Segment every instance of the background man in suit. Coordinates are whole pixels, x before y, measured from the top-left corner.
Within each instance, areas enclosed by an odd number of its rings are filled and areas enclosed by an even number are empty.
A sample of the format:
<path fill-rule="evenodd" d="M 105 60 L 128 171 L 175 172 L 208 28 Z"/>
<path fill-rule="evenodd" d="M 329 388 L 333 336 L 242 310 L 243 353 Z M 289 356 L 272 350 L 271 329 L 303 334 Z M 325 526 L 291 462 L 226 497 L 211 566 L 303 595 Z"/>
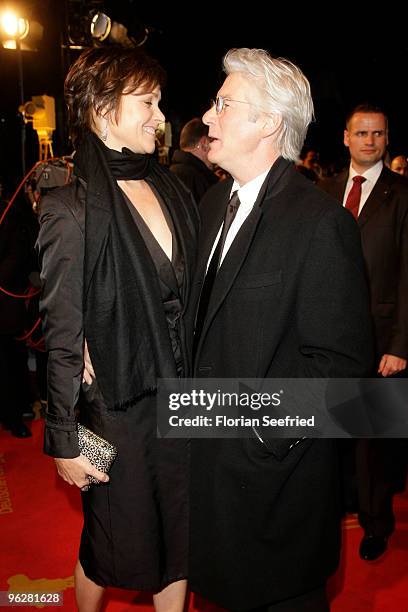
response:
<path fill-rule="evenodd" d="M 204 116 L 211 140 L 209 159 L 228 171 L 234 179 L 213 186 L 203 199 L 201 247 L 190 314 L 191 328 L 195 327 L 195 377 L 360 377 L 371 368 L 371 332 L 359 232 L 350 215 L 296 171 L 292 162 L 297 161 L 313 112 L 309 83 L 300 70 L 288 60 L 274 59 L 262 50 L 244 48 L 230 51 L 223 60 L 227 76 L 211 109 Z M 327 578 L 337 567 L 340 543 L 338 479 L 334 442 L 328 439 L 253 439 L 192 440 L 190 581 L 193 590 L 227 608 L 237 610 L 323 611 L 328 609 L 324 586 Z"/>
<path fill-rule="evenodd" d="M 192 192 L 197 203 L 199 203 L 202 197 L 208 189 L 218 181 L 218 178 L 213 171 L 213 165 L 208 159 L 209 142 L 208 133 L 208 126 L 204 125 L 201 118 L 194 118 L 184 125 L 180 134 L 180 150 L 175 150 L 170 168 L 186 186 Z"/>
<path fill-rule="evenodd" d="M 390 165 L 390 169 L 394 172 L 395 172 L 403 176 L 408 177 L 408 161 L 405 155 L 400 155 L 393 158 Z"/>
<path fill-rule="evenodd" d="M 344 132 L 344 145 L 349 148 L 351 161 L 349 168 L 336 177 L 322 182 L 322 187 L 352 211 L 360 227 L 363 251 L 370 288 L 371 312 L 374 321 L 376 345 L 376 364 L 373 373 L 385 377 L 406 374 L 408 345 L 408 181 L 385 166 L 383 160 L 388 142 L 388 125 L 387 118 L 382 110 L 374 105 L 362 104 L 353 109 L 346 119 L 346 128 Z M 359 520 L 365 532 L 360 548 L 360 556 L 366 560 L 375 560 L 386 550 L 388 538 L 394 529 L 394 518 L 392 508 L 393 483 L 401 464 L 401 458 L 405 441 L 365 439 L 357 441 L 356 470 L 359 504 Z"/>

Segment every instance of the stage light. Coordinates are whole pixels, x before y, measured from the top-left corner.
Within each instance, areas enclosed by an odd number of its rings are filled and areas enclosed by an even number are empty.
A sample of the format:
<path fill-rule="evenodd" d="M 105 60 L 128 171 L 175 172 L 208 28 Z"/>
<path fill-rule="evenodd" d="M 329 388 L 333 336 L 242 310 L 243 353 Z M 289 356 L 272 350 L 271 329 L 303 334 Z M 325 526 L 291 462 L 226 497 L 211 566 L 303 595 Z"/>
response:
<path fill-rule="evenodd" d="M 104 41 L 109 35 L 111 31 L 112 27 L 112 22 L 109 16 L 101 12 L 97 12 L 92 19 L 91 24 L 91 36 L 99 41 Z"/>
<path fill-rule="evenodd" d="M 2 46 L 7 49 L 19 49 L 25 51 L 36 51 L 36 43 L 43 38 L 43 26 L 39 23 L 35 21 L 29 21 L 22 17 L 11 11 L 6 11 L 0 15 L 0 34 Z"/>
<path fill-rule="evenodd" d="M 138 22 L 131 24 L 131 31 L 122 23 L 113 19 L 103 12 L 96 12 L 91 20 L 90 29 L 91 35 L 93 39 L 99 42 L 105 41 L 131 47 L 132 46 L 142 46 L 146 41 L 150 32 L 155 29 L 149 28 Z"/>
<path fill-rule="evenodd" d="M 24 18 L 19 17 L 11 11 L 7 11 L 1 15 L 1 27 L 4 34 L 11 39 L 15 39 L 17 38 L 21 40 L 26 37 L 29 31 L 29 22 Z"/>

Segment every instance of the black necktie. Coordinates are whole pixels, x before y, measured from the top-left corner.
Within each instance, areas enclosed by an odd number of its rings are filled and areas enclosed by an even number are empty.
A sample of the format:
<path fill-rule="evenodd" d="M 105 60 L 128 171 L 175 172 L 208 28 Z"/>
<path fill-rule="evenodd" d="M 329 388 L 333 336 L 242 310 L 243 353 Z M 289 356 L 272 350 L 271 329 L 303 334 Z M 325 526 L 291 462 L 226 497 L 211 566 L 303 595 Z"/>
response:
<path fill-rule="evenodd" d="M 209 264 L 201 292 L 197 315 L 194 338 L 194 356 L 200 338 L 208 307 L 214 283 L 220 264 L 226 238 L 231 225 L 235 217 L 240 204 L 237 189 L 233 194 L 227 206 L 221 233 Z"/>

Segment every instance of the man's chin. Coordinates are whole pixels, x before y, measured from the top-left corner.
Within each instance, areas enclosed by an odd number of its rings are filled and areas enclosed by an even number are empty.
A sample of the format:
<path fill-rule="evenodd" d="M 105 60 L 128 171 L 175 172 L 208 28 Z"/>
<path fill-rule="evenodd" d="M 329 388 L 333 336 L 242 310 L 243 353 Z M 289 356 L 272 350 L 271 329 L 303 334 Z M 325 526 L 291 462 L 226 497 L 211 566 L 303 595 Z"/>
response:
<path fill-rule="evenodd" d="M 372 153 L 374 154 L 367 154 L 363 155 L 361 159 L 361 163 L 365 163 L 363 162 L 370 163 L 375 163 L 381 159 L 381 157 L 379 157 L 377 153 Z"/>
<path fill-rule="evenodd" d="M 220 165 L 219 161 L 219 157 L 215 154 L 211 154 L 211 152 L 209 152 L 208 157 L 208 159 L 211 163 L 216 165 Z"/>

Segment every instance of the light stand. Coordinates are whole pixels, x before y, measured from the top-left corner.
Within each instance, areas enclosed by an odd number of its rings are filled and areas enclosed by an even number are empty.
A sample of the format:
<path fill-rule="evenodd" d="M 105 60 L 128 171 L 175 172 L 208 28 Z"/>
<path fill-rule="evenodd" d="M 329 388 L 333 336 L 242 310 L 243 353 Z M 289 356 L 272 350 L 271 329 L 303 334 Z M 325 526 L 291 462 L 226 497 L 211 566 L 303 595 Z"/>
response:
<path fill-rule="evenodd" d="M 18 77 L 19 91 L 20 105 L 24 105 L 24 87 L 23 70 L 23 66 L 21 44 L 20 39 L 16 37 L 16 47 L 18 70 Z M 23 117 L 21 116 L 20 120 L 21 122 L 21 158 L 22 176 L 25 176 L 26 172 L 26 125 Z"/>

